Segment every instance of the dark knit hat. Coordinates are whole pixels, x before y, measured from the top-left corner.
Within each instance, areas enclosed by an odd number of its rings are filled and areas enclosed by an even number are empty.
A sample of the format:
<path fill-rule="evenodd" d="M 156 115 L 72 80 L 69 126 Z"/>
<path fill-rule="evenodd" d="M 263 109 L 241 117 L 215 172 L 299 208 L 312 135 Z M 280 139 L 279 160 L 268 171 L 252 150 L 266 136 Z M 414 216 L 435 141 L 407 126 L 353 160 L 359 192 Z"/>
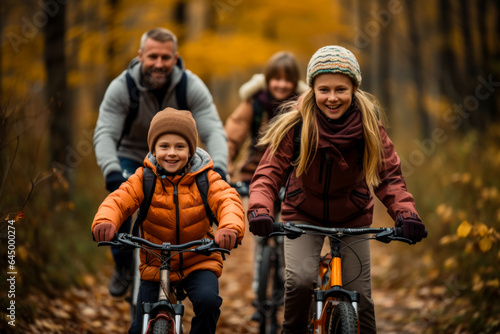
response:
<path fill-rule="evenodd" d="M 188 144 L 191 156 L 193 156 L 196 150 L 198 137 L 195 120 L 192 116 L 191 112 L 184 110 L 178 110 L 171 108 L 166 108 L 155 115 L 151 121 L 148 136 L 148 144 L 150 152 L 153 152 L 157 140 L 164 134 L 176 134 L 184 138 Z"/>
<path fill-rule="evenodd" d="M 351 78 L 355 86 L 360 86 L 362 78 L 359 65 L 356 58 L 352 52 L 341 46 L 326 46 L 319 49 L 311 58 L 307 70 L 307 84 L 312 87 L 314 79 L 318 75 L 326 73 L 337 73 L 344 74 Z"/>

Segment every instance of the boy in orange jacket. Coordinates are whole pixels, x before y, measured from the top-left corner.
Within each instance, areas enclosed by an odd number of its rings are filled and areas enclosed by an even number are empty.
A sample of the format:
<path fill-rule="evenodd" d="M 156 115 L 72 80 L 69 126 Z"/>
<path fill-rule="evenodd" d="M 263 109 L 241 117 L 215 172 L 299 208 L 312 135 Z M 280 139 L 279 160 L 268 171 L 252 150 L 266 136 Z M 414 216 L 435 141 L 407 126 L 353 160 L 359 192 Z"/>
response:
<path fill-rule="evenodd" d="M 169 242 L 173 244 L 179 244 L 203 238 L 213 238 L 219 246 L 231 250 L 243 237 L 245 229 L 244 211 L 238 194 L 213 169 L 213 162 L 207 152 L 197 147 L 198 136 L 194 119 L 189 111 L 168 108 L 155 115 L 151 122 L 148 134 L 148 143 L 150 151 L 144 161 L 144 165 L 152 169 L 157 174 L 155 189 L 146 218 L 142 224 L 143 237 L 154 243 Z M 208 256 L 185 252 L 172 260 L 171 282 L 180 281 L 193 305 L 195 315 L 192 321 L 191 333 L 215 333 L 222 299 L 219 295 L 218 278 L 221 274 L 223 265 L 221 256 L 218 252 Z M 100 206 L 92 224 L 92 232 L 96 241 L 110 241 L 125 219 L 133 214 L 139 207 L 144 198 L 143 185 L 143 175 L 144 167 L 140 167 L 115 191 L 108 196 Z M 155 302 L 158 296 L 159 278 L 155 273 L 159 270 L 160 263 L 141 249 L 141 284 L 139 293 L 138 306 L 145 302 Z M 219 225 L 215 234 L 207 217 L 201 196 L 195 181 L 195 175 L 208 169 L 209 188 L 208 197 L 209 206 L 216 215 Z M 137 312 L 136 316 L 128 333 L 139 333 L 142 326 L 141 312 Z"/>

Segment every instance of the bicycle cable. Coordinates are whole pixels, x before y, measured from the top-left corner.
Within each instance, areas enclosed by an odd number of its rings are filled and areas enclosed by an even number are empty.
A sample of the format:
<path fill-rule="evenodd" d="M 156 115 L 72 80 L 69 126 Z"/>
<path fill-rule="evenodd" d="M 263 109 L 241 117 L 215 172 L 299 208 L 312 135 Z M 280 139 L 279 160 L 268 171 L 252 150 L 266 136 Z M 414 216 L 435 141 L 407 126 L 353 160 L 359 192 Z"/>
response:
<path fill-rule="evenodd" d="M 349 248 L 351 251 L 356 257 L 360 266 L 360 269 L 356 277 L 348 282 L 342 285 L 345 286 L 354 282 L 361 276 L 363 269 L 363 265 L 361 260 L 359 256 L 350 246 L 360 242 L 367 241 L 368 241 L 374 238 L 373 237 L 369 237 L 367 238 L 359 236 L 351 235 L 349 235 L 349 237 L 358 238 L 359 240 L 354 241 L 348 244 L 340 238 L 338 237 L 319 232 L 312 232 L 307 234 L 312 235 L 318 235 L 335 239 L 344 245 L 339 251 L 339 253 L 343 251 L 344 249 Z M 331 249 L 330 252 L 334 252 Z"/>

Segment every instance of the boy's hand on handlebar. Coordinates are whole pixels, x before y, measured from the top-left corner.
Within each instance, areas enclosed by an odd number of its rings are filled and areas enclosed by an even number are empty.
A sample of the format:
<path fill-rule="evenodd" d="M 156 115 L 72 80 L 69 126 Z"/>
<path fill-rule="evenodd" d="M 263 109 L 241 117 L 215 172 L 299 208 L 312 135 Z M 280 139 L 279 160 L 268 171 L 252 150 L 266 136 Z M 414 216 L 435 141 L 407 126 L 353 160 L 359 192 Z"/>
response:
<path fill-rule="evenodd" d="M 267 236 L 273 232 L 273 222 L 274 222 L 273 218 L 266 214 L 262 215 L 258 215 L 254 216 L 252 212 L 252 217 L 249 221 L 249 231 L 255 235 L 264 237 Z"/>
<path fill-rule="evenodd" d="M 110 222 L 104 222 L 99 224 L 94 227 L 93 232 L 94 237 L 97 242 L 106 241 L 111 241 L 115 235 L 116 231 L 116 228 L 114 224 Z"/>
<path fill-rule="evenodd" d="M 414 243 L 418 242 L 422 240 L 422 238 L 426 236 L 426 231 L 425 226 L 422 222 L 418 215 L 414 213 L 404 213 L 399 215 L 397 219 L 398 225 L 402 227 L 402 237 L 412 240 Z"/>
<path fill-rule="evenodd" d="M 235 230 L 228 228 L 223 228 L 216 231 L 214 238 L 215 243 L 219 245 L 222 249 L 223 248 L 230 250 L 235 246 L 237 238 L 237 233 Z"/>

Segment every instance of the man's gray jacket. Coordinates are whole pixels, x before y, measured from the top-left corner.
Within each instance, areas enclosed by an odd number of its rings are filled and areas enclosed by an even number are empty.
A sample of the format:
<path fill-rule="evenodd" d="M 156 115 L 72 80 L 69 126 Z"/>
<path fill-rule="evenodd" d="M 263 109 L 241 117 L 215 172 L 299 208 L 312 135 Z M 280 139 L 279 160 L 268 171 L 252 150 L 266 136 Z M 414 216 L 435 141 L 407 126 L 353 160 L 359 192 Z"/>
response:
<path fill-rule="evenodd" d="M 97 162 L 105 178 L 112 172 L 122 172 L 118 157 L 128 158 L 142 163 L 149 150 L 147 143 L 147 136 L 151 120 L 157 112 L 168 107 L 179 109 L 175 94 L 175 86 L 181 81 L 182 71 L 178 66 L 174 66 L 169 87 L 160 106 L 158 100 L 148 89 L 141 84 L 141 64 L 133 60 L 128 70 L 138 89 L 140 102 L 137 116 L 131 126 L 130 134 L 124 136 L 118 149 L 117 144 L 122 134 L 126 117 L 129 111 L 130 99 L 126 79 L 126 70 L 111 82 L 105 94 L 99 110 L 99 114 L 94 134 L 94 146 Z M 185 70 L 187 77 L 187 89 L 186 94 L 187 104 L 196 122 L 199 136 L 204 145 L 214 162 L 214 168 L 219 168 L 226 174 L 228 154 L 226 135 L 221 121 L 211 95 L 208 89 L 198 76 L 188 70 Z"/>

